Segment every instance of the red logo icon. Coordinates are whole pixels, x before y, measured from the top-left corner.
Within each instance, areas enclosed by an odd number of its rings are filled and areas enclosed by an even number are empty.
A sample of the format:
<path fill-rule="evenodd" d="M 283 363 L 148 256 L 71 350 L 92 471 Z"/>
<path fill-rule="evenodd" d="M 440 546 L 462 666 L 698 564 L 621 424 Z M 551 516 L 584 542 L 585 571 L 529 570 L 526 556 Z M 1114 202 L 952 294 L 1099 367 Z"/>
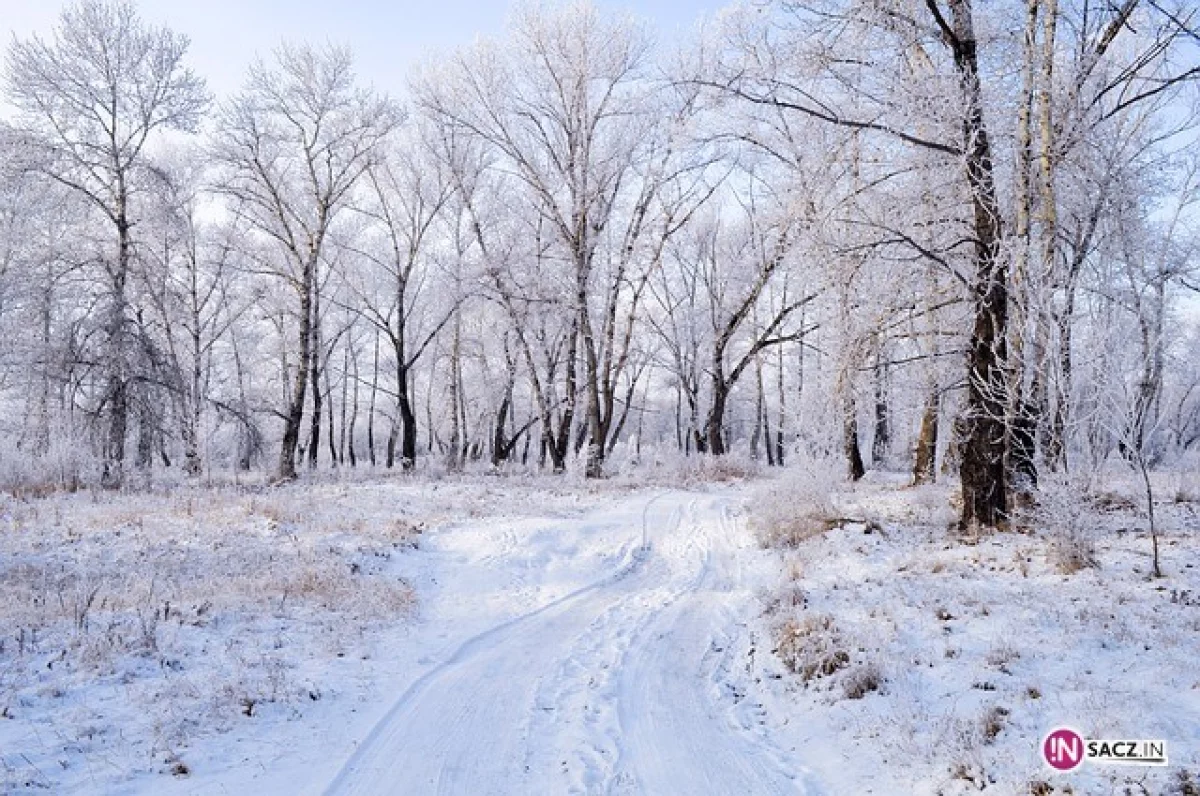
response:
<path fill-rule="evenodd" d="M 1081 735 L 1069 728 L 1059 728 L 1052 731 L 1045 739 L 1043 745 L 1043 756 L 1048 765 L 1059 771 L 1070 771 L 1082 764 L 1085 758 L 1085 742 Z"/>

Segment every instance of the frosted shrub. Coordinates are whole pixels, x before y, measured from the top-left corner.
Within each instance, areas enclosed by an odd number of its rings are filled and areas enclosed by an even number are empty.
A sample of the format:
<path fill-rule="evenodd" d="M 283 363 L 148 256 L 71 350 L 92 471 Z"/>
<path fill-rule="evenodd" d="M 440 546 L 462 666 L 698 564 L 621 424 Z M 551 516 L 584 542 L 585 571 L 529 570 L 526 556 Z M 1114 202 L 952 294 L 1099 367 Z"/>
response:
<path fill-rule="evenodd" d="M 1049 542 L 1048 555 L 1051 562 L 1061 573 L 1068 574 L 1099 565 L 1096 553 L 1095 533 L 1096 519 L 1092 510 L 1093 503 L 1082 485 L 1066 479 L 1045 479 L 1041 485 L 1036 506 L 1030 512 L 1027 519 L 1037 528 L 1044 533 Z"/>
<path fill-rule="evenodd" d="M 778 656 L 787 668 L 806 682 L 832 675 L 850 664 L 849 646 L 830 615 L 815 615 L 798 618 L 791 618 L 779 624 L 775 631 L 775 643 Z"/>
<path fill-rule="evenodd" d="M 750 508 L 753 524 L 763 545 L 769 547 L 793 547 L 828 530 L 835 525 L 840 515 L 833 499 L 840 480 L 835 475 L 839 470 L 826 461 L 808 460 L 788 469 L 784 475 L 761 488 L 753 496 Z"/>
<path fill-rule="evenodd" d="M 56 437 L 52 438 L 49 448 L 44 455 L 35 457 L 26 451 L 12 450 L 0 450 L 0 490 L 19 495 L 34 497 L 45 496 L 57 491 L 74 491 L 97 481 L 98 465 L 85 443 L 77 439 Z"/>
<path fill-rule="evenodd" d="M 868 662 L 857 667 L 848 672 L 842 682 L 843 695 L 848 699 L 862 699 L 869 693 L 879 691 L 883 680 L 883 675 L 878 665 L 873 662 Z"/>

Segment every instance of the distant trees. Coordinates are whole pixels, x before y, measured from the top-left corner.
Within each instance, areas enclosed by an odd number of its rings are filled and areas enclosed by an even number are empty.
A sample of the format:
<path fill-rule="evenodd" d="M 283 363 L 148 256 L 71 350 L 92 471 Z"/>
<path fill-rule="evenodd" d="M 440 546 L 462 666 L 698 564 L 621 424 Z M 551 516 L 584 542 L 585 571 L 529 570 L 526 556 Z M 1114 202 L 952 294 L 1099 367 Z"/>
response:
<path fill-rule="evenodd" d="M 356 208 L 367 221 L 356 233 L 364 242 L 348 244 L 348 249 L 370 263 L 376 273 L 365 278 L 370 281 L 382 276 L 382 285 L 375 291 L 369 288 L 357 290 L 356 307 L 390 343 L 394 369 L 392 391 L 398 411 L 386 444 L 386 464 L 390 469 L 396 461 L 399 440 L 399 462 L 404 469 L 411 469 L 416 461 L 418 429 L 412 390 L 412 371 L 454 314 L 454 302 L 438 308 L 438 319 L 430 319 L 419 303 L 437 303 L 425 288 L 427 283 L 439 279 L 433 261 L 443 214 L 454 188 L 449 167 L 439 160 L 430 131 L 410 128 L 411 135 L 396 143 L 393 151 L 382 154 L 367 170 L 362 197 Z"/>
<path fill-rule="evenodd" d="M 528 211 L 536 217 L 542 267 L 561 270 L 554 278 L 554 303 L 569 313 L 563 373 L 568 428 L 575 410 L 577 357 L 584 376 L 578 390 L 582 399 L 587 474 L 599 476 L 617 421 L 617 385 L 629 375 L 630 344 L 649 273 L 657 266 L 662 247 L 697 197 L 692 189 L 672 194 L 670 188 L 699 165 L 680 152 L 688 107 L 653 75 L 649 35 L 631 21 L 606 19 L 594 7 L 579 5 L 552 12 L 529 9 L 519 13 L 509 46 L 486 43 L 458 55 L 429 81 L 422 95 L 425 108 L 445 123 L 480 141 L 495 154 L 495 167 L 508 170 L 521 186 Z M 562 437 L 553 446 L 557 467 L 565 454 Z M 543 415 L 550 408 L 543 396 Z"/>
<path fill-rule="evenodd" d="M 765 352 L 782 345 L 801 341 L 806 333 L 799 310 L 816 298 L 817 278 L 801 271 L 798 253 L 806 228 L 814 222 L 814 204 L 788 190 L 774 196 L 761 173 L 740 174 L 731 195 L 718 195 L 717 203 L 728 206 L 703 212 L 671 246 L 665 267 L 652 279 L 650 289 L 658 307 L 649 316 L 668 354 L 666 367 L 673 373 L 689 411 L 688 430 L 697 451 L 719 456 L 727 453 L 726 414 L 732 390 Z"/>

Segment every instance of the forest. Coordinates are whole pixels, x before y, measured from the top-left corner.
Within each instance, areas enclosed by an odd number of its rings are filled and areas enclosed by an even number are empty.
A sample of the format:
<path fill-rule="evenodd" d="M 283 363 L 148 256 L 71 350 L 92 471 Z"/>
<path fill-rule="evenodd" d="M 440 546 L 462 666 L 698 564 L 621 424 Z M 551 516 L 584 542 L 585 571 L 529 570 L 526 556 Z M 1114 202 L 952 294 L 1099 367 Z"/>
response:
<path fill-rule="evenodd" d="M 981 5 L 894 0 L 751 3 L 709 19 L 685 44 L 665 49 L 637 19 L 581 5 L 519 7 L 505 35 L 426 60 L 405 87 L 361 85 L 349 46 L 287 43 L 260 58 L 235 96 L 213 97 L 187 62 L 188 37 L 143 21 L 132 4 L 89 0 L 67 8 L 53 32 L 12 41 L 4 67 L 8 116 L 0 130 L 0 385 L 7 484 L 135 486 L 169 470 L 191 477 L 252 471 L 287 481 L 305 469 L 493 466 L 582 471 L 590 478 L 655 456 L 744 456 L 782 466 L 794 452 L 836 453 L 854 479 L 869 467 L 906 468 L 918 484 L 947 474 L 962 480 L 962 524 L 1000 525 L 1043 473 L 1097 467 L 1116 456 L 1145 469 L 1180 459 L 1200 442 L 1196 259 L 1198 20 L 1190 3 L 1032 0 Z"/>

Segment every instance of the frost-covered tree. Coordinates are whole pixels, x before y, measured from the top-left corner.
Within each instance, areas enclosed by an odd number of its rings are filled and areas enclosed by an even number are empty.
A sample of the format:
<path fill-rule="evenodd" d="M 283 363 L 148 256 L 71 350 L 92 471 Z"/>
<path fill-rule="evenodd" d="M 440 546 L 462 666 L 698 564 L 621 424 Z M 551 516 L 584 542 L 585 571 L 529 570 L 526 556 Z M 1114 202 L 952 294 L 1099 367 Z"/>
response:
<path fill-rule="evenodd" d="M 320 353 L 321 288 L 328 268 L 330 234 L 351 203 L 354 190 L 361 185 L 370 168 L 382 159 L 384 143 L 401 122 L 402 112 L 389 98 L 355 84 L 350 51 L 345 48 L 282 45 L 271 64 L 260 62 L 253 67 L 243 91 L 221 107 L 212 155 L 222 168 L 218 190 L 227 197 L 230 211 L 246 222 L 263 245 L 248 252 L 256 259 L 254 270 L 278 281 L 294 295 L 288 326 L 295 340 L 295 349 L 280 341 L 294 356 L 285 376 L 290 382 L 280 414 L 284 422 L 276 475 L 283 480 L 296 477 L 295 460 L 311 380 L 314 401 L 319 401 Z"/>
<path fill-rule="evenodd" d="M 138 347 L 132 322 L 129 292 L 131 266 L 136 254 L 137 199 L 146 182 L 150 160 L 147 145 L 156 133 L 166 130 L 194 130 L 208 102 L 203 81 L 184 65 L 188 37 L 141 21 L 133 5 L 124 1 L 84 0 L 65 9 L 51 37 L 13 41 L 7 62 L 8 96 L 20 111 L 19 123 L 42 152 L 33 162 L 36 169 L 84 197 L 109 228 L 111 238 L 100 256 L 104 287 L 102 369 L 104 382 L 96 409 L 108 418 L 103 446 L 103 482 L 109 486 L 121 486 L 131 394 L 136 388 L 139 366 L 133 356 Z"/>

